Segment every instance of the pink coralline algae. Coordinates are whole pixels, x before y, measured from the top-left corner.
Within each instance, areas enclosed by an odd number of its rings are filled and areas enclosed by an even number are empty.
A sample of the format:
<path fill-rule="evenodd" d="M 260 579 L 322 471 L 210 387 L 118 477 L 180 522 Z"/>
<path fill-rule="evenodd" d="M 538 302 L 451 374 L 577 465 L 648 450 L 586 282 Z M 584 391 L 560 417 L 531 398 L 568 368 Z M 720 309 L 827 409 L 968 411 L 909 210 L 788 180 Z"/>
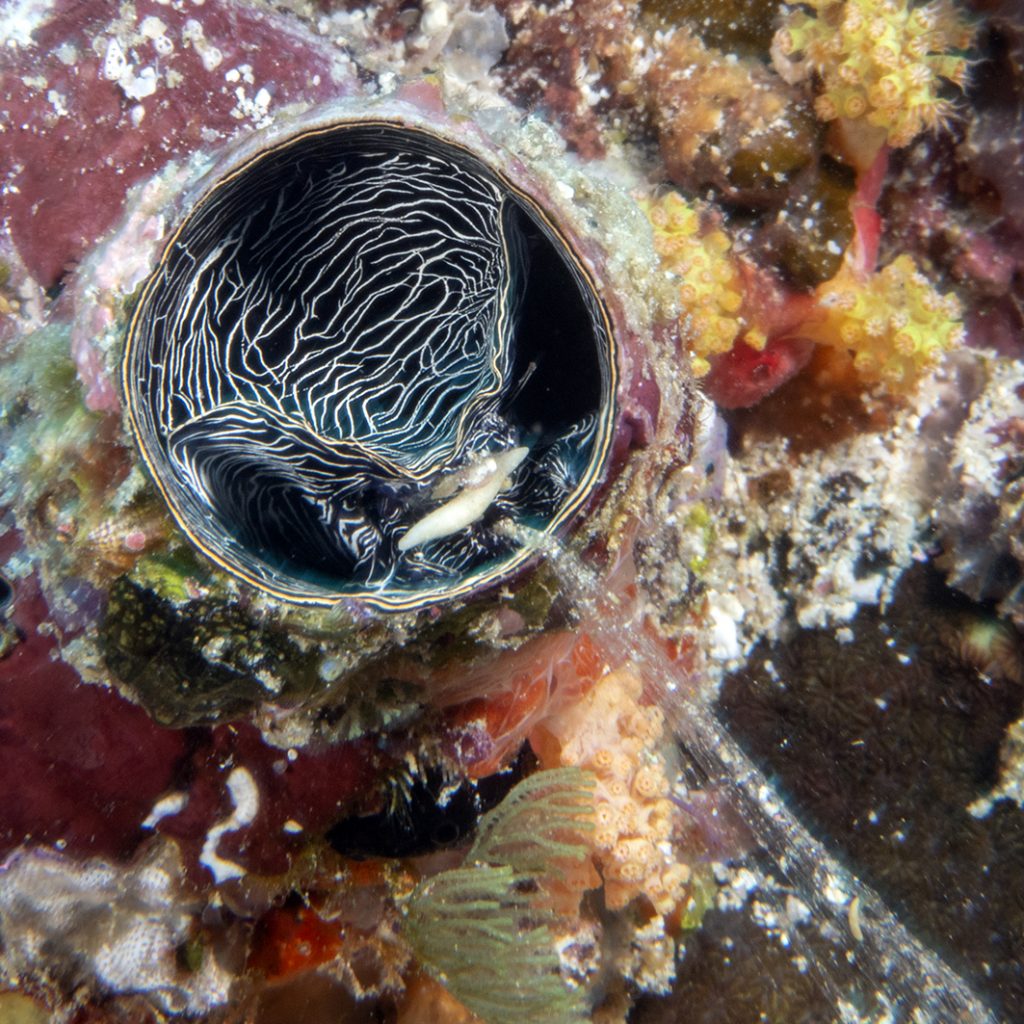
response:
<path fill-rule="evenodd" d="M 253 780 L 257 802 L 256 812 L 246 826 L 225 834 L 215 853 L 259 873 L 283 873 L 310 834 L 320 833 L 350 812 L 378 771 L 373 749 L 362 742 L 327 746 L 320 751 L 279 750 L 266 744 L 252 726 L 241 724 L 210 730 L 162 729 L 143 710 L 106 687 L 82 686 L 75 671 L 57 657 L 54 639 L 38 628 L 48 614 L 34 578 L 18 581 L 11 623 L 22 639 L 0 663 L 0 779 L 7 795 L 0 805 L 0 856 L 25 843 L 50 843 L 70 854 L 128 859 L 154 829 L 178 840 L 200 886 L 209 883 L 199 858 L 211 828 L 230 815 L 232 800 L 227 781 L 233 768 L 243 767 Z"/>
<path fill-rule="evenodd" d="M 779 338 L 767 342 L 762 350 L 757 350 L 742 342 L 737 343 L 729 352 L 718 358 L 708 376 L 707 386 L 710 394 L 723 409 L 745 408 L 756 404 L 795 376 L 809 361 L 814 345 L 807 340 L 799 338 Z"/>
<path fill-rule="evenodd" d="M 268 111 L 297 100 L 318 101 L 341 93 L 342 54 L 294 21 L 243 3 L 218 3 L 197 11 L 184 5 L 144 0 L 137 4 L 128 48 L 123 45 L 125 29 L 106 0 L 61 0 L 27 45 L 8 49 L 0 73 L 0 106 L 4 110 L 5 152 L 0 213 L 28 270 L 45 290 L 58 282 L 122 216 L 126 190 L 164 166 L 266 119 Z"/>
<path fill-rule="evenodd" d="M 190 761 L 181 774 L 181 789 L 156 813 L 155 830 L 178 841 L 185 853 L 186 866 L 200 886 L 247 873 L 282 875 L 311 838 L 323 833 L 335 821 L 346 816 L 370 790 L 380 770 L 371 744 L 360 742 L 327 747 L 321 752 L 276 749 L 267 745 L 253 726 L 242 723 L 216 728 L 196 741 Z M 219 829 L 211 842 L 211 830 L 230 822 L 231 826 Z M 247 809 L 238 807 L 246 799 L 253 801 Z"/>
<path fill-rule="evenodd" d="M 814 348 L 811 342 L 799 336 L 799 327 L 811 309 L 811 298 L 789 287 L 773 273 L 743 260 L 739 265 L 743 304 L 742 309 L 750 326 L 745 339 L 738 341 L 731 350 L 713 360 L 706 382 L 709 396 L 723 409 L 752 407 L 800 373 L 810 360 Z M 757 340 L 757 347 L 747 342 Z"/>

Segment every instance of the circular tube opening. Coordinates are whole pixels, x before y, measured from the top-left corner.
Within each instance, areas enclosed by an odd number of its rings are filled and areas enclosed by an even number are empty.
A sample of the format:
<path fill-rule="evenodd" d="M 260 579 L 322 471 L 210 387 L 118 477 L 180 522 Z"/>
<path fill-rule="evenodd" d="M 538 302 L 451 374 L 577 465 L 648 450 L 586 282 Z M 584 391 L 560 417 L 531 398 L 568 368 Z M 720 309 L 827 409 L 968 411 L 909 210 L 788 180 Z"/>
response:
<path fill-rule="evenodd" d="M 288 601 L 328 604 L 349 596 L 386 608 L 414 607 L 472 590 L 508 576 L 531 555 L 509 523 L 554 532 L 580 508 L 601 476 L 614 424 L 616 362 L 610 322 L 590 273 L 544 207 L 463 147 L 422 129 L 393 123 L 360 121 L 304 132 L 262 153 L 213 185 L 179 225 L 147 285 L 130 328 L 122 370 L 126 404 L 141 452 L 178 523 L 201 550 L 231 573 Z"/>

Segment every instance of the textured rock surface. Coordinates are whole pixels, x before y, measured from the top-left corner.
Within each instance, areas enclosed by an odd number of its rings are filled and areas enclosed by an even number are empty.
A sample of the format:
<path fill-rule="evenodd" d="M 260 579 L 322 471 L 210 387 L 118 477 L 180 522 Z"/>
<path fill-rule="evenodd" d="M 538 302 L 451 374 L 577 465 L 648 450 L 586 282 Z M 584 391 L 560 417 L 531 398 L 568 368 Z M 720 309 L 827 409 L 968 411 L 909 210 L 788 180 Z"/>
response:
<path fill-rule="evenodd" d="M 1021 626 L 1020 29 L 1013 3 L 979 0 L 976 62 L 957 121 L 872 164 L 879 139 L 813 119 L 823 80 L 770 63 L 776 5 L 698 0 L 566 4 L 143 0 L 122 4 L 21 1 L 4 7 L 0 75 L 0 525 L 0 848 L 0 979 L 0 1013 L 101 1024 L 156 1021 L 168 1010 L 214 1011 L 209 1020 L 305 1021 L 466 1020 L 468 1011 L 433 979 L 442 970 L 404 930 L 409 893 L 456 887 L 434 910 L 496 925 L 491 937 L 594 1003 L 594 1020 L 622 1021 L 643 992 L 634 1020 L 911 1020 L 986 1021 L 985 1009 L 931 951 L 938 951 L 1005 1020 L 1024 1014 L 1019 908 L 1024 850 L 1020 808 Z M 553 203 L 586 260 L 608 272 L 607 296 L 624 341 L 615 473 L 575 539 L 549 543 L 540 569 L 478 604 L 383 620 L 356 603 L 309 614 L 239 588 L 184 544 L 136 464 L 116 384 L 125 320 L 188 189 L 232 142 L 252 145 L 299 122 L 304 106 L 353 98 L 394 105 L 462 134 Z M 953 292 L 963 307 L 968 344 L 903 391 L 865 386 L 840 325 L 824 347 L 799 334 L 851 265 L 863 281 L 906 253 L 938 296 Z M 475 879 L 461 872 L 480 818 L 539 767 L 584 759 L 603 772 L 606 849 L 574 874 L 559 835 L 509 897 L 510 852 Z M 686 329 L 700 323 L 683 279 L 662 273 L 637 197 L 650 209 L 668 187 L 702 212 L 692 237 L 726 255 L 700 284 L 751 343 L 722 354 L 705 379 L 711 401 L 694 401 Z M 552 944 L 510 912 L 526 891 L 572 907 Z M 621 679 L 614 719 L 587 724 L 600 693 Z M 874 886 L 897 913 L 892 918 L 842 865 Z M 756 761 L 744 763 L 719 715 Z M 896 299 L 871 294 L 898 319 Z"/>

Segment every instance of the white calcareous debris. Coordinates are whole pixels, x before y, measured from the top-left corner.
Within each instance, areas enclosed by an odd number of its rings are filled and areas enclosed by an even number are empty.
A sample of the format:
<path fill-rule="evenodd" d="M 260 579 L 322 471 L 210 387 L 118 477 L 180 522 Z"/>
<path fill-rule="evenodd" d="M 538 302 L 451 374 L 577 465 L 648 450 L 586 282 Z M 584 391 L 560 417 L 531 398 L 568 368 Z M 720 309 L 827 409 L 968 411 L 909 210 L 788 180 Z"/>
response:
<path fill-rule="evenodd" d="M 943 474 L 938 476 L 942 486 L 932 514 L 934 526 L 943 547 L 943 559 L 951 584 L 974 599 L 996 603 L 998 613 L 1012 618 L 1019 627 L 1024 626 L 1024 605 L 1019 587 L 996 582 L 1006 577 L 1006 566 L 1024 564 L 1024 531 L 1022 527 L 1022 490 L 1019 468 L 1024 455 L 1020 441 L 1024 412 L 1024 368 L 1020 361 L 983 356 L 976 354 L 977 391 L 955 433 Z"/>
<path fill-rule="evenodd" d="M 137 71 L 125 52 L 124 48 L 117 37 L 110 37 L 105 46 L 101 72 L 104 79 L 117 83 L 125 97 L 130 100 L 138 101 L 153 95 L 159 87 L 160 77 L 155 67 L 148 65 Z"/>
<path fill-rule="evenodd" d="M 209 870 L 217 884 L 243 876 L 246 870 L 238 864 L 219 856 L 218 847 L 222 836 L 251 824 L 259 809 L 259 791 L 253 775 L 244 767 L 235 767 L 229 775 L 226 784 L 233 803 L 232 813 L 226 818 L 216 824 L 208 831 L 199 859 L 201 864 Z"/>
<path fill-rule="evenodd" d="M 190 937 L 195 915 L 201 910 L 202 902 L 193 902 L 182 886 L 182 866 L 175 846 L 163 842 L 154 846 L 146 857 L 131 867 L 116 866 L 99 859 L 76 860 L 45 849 L 16 852 L 0 869 L 0 928 L 8 971 L 26 981 L 45 984 L 57 981 L 62 987 L 144 995 L 165 1013 L 201 1015 L 227 1003 L 231 978 L 208 952 L 197 970 L 188 971 L 179 964 L 179 949 Z"/>
<path fill-rule="evenodd" d="M 167 32 L 167 25 L 156 16 L 149 16 L 144 18 L 139 27 L 139 31 L 142 37 L 151 41 L 154 50 L 159 57 L 169 57 L 174 51 L 174 41 Z"/>
<path fill-rule="evenodd" d="M 964 403 L 962 377 L 976 375 L 988 357 L 966 350 L 946 372 L 926 382 L 914 399 L 894 414 L 894 421 L 885 432 L 862 432 L 793 457 L 787 437 L 759 437 L 716 467 L 722 495 L 705 496 L 716 530 L 700 575 L 705 587 L 712 628 L 703 635 L 709 674 L 716 679 L 764 638 L 777 636 L 787 617 L 801 628 L 843 628 L 862 606 L 886 605 L 904 571 L 925 557 L 936 505 L 947 492 L 961 493 L 965 481 L 991 479 L 993 466 L 977 466 L 978 433 L 993 426 L 992 416 L 979 412 L 979 427 L 971 434 L 972 417 Z M 676 515 L 680 537 L 692 530 L 683 506 Z M 727 615 L 727 605 L 739 601 L 741 614 Z"/>
<path fill-rule="evenodd" d="M 197 19 L 191 18 L 184 23 L 181 35 L 183 47 L 191 47 L 199 56 L 204 69 L 209 72 L 214 70 L 223 62 L 223 54 L 219 48 L 206 39 L 202 25 Z"/>
<path fill-rule="evenodd" d="M 158 17 L 151 15 L 144 18 L 139 26 L 139 31 L 143 37 L 153 40 L 166 35 L 167 27 L 163 21 Z"/>
<path fill-rule="evenodd" d="M 54 112 L 57 117 L 64 117 L 68 115 L 67 98 L 64 94 L 54 89 L 50 89 L 47 93 L 47 99 L 53 108 Z"/>
<path fill-rule="evenodd" d="M 714 591 L 709 595 L 708 614 L 711 626 L 709 641 L 710 653 L 715 660 L 721 662 L 728 662 L 739 658 L 741 651 L 739 639 L 739 626 L 745 616 L 743 606 L 733 594 Z"/>
<path fill-rule="evenodd" d="M 753 893 L 757 892 L 761 884 L 759 877 L 749 868 L 742 866 L 737 867 L 716 863 L 713 867 L 715 879 L 719 886 L 715 899 L 716 908 L 723 911 L 736 911 L 744 906 Z"/>
<path fill-rule="evenodd" d="M 136 74 L 123 78 L 119 83 L 126 97 L 133 100 L 141 100 L 154 94 L 158 87 L 158 78 L 155 68 L 151 66 L 145 66 Z"/>
<path fill-rule="evenodd" d="M 54 0 L 6 0 L 0 7 L 0 40 L 9 48 L 23 48 L 32 46 L 34 42 L 33 33 L 48 21 L 57 5 Z"/>
<path fill-rule="evenodd" d="M 643 991 L 662 995 L 670 993 L 676 977 L 676 942 L 666 933 L 664 917 L 656 914 L 649 922 L 636 930 L 631 936 L 630 955 L 622 966 L 622 973 Z"/>
<path fill-rule="evenodd" d="M 130 66 L 120 42 L 115 38 L 111 38 L 107 44 L 103 61 L 102 74 L 107 81 L 119 81 L 130 68 Z"/>
<path fill-rule="evenodd" d="M 251 97 L 243 85 L 237 85 L 234 90 L 236 101 L 235 107 L 231 111 L 231 115 L 238 120 L 250 119 L 257 127 L 267 127 L 273 119 L 268 115 L 272 99 L 270 92 L 265 88 L 261 87 Z"/>

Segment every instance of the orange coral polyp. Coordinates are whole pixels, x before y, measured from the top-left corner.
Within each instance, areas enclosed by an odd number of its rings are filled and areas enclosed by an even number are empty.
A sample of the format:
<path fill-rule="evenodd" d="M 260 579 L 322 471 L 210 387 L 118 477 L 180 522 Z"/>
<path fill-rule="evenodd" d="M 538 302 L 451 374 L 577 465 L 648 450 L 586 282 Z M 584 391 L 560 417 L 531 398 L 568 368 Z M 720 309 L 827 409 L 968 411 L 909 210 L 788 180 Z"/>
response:
<path fill-rule="evenodd" d="M 626 862 L 619 864 L 610 864 L 605 867 L 606 877 L 622 882 L 635 885 L 644 877 L 644 866 L 636 862 Z"/>
<path fill-rule="evenodd" d="M 640 769 L 634 777 L 632 785 L 634 794 L 644 799 L 649 799 L 663 794 L 665 787 L 664 774 L 646 766 Z"/>
<path fill-rule="evenodd" d="M 628 795 L 628 788 L 623 780 L 619 778 L 611 777 L 603 781 L 605 790 L 610 797 L 616 801 L 620 801 Z"/>
<path fill-rule="evenodd" d="M 865 97 L 856 93 L 847 97 L 843 104 L 843 112 L 845 116 L 854 119 L 858 118 L 864 115 L 868 107 Z"/>
<path fill-rule="evenodd" d="M 669 913 L 681 899 L 689 871 L 679 872 L 675 854 L 667 841 L 672 836 L 673 806 L 667 795 L 669 788 L 662 745 L 664 737 L 664 715 L 657 706 L 643 703 L 643 681 L 636 672 L 624 668 L 603 675 L 586 695 L 554 712 L 530 737 L 543 767 L 579 766 L 596 772 L 594 831 L 591 838 L 593 863 L 604 879 L 605 905 L 612 910 L 619 909 L 644 895 L 659 914 Z"/>

